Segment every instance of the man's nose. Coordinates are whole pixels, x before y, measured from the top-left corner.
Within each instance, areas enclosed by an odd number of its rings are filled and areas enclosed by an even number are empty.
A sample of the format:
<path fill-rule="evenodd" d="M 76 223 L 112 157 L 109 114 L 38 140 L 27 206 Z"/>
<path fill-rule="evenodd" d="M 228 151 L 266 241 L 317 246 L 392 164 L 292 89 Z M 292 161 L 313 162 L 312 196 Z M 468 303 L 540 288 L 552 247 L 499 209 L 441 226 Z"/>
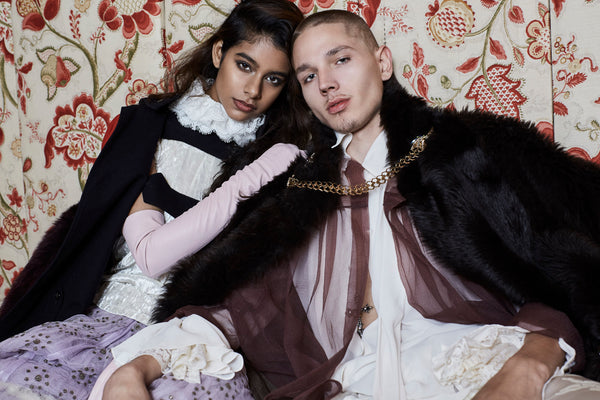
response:
<path fill-rule="evenodd" d="M 328 92 L 337 88 L 337 82 L 333 74 L 328 71 L 324 71 L 319 74 L 319 88 L 322 94 L 327 94 Z"/>

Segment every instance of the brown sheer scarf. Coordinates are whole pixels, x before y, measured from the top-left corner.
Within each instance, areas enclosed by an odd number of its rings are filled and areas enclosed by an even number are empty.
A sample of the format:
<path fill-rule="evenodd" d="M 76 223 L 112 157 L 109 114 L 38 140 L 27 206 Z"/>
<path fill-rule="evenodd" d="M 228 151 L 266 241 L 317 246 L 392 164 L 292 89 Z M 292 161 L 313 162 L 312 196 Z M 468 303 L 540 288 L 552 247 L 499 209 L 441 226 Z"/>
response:
<path fill-rule="evenodd" d="M 268 398 L 321 399 L 331 398 L 341 390 L 340 384 L 329 379 L 344 355 L 357 324 L 367 279 L 369 250 L 368 195 L 342 198 L 342 207 L 329 217 L 307 245 L 295 251 L 262 280 L 248 285 L 228 298 L 226 306 L 231 315 L 243 353 L 248 361 L 276 387 Z M 442 321 L 469 324 L 488 324 L 517 325 L 555 337 L 562 337 L 581 352 L 581 340 L 567 317 L 540 304 L 528 304 L 519 310 L 503 299 L 495 296 L 478 285 L 464 280 L 439 266 L 421 245 L 403 196 L 397 191 L 395 182 L 389 182 L 386 188 L 384 209 L 394 235 L 400 275 L 406 289 L 409 303 L 424 316 Z M 356 184 L 364 181 L 362 167 L 356 162 L 346 160 L 342 170 L 342 184 Z"/>

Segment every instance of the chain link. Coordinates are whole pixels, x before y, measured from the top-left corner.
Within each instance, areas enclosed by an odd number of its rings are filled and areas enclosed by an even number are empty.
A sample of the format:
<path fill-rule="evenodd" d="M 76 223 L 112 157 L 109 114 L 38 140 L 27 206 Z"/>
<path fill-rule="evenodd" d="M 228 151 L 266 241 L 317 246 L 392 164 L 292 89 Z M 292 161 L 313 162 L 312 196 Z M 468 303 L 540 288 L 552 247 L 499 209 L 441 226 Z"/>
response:
<path fill-rule="evenodd" d="M 370 180 L 358 185 L 348 186 L 325 181 L 299 181 L 293 174 L 288 180 L 287 187 L 293 187 L 302 188 L 341 195 L 357 196 L 379 187 L 393 177 L 403 168 L 418 158 L 426 146 L 426 141 L 433 131 L 433 127 L 427 134 L 416 138 L 413 142 L 409 153 L 393 165 L 389 167 L 377 176 Z"/>

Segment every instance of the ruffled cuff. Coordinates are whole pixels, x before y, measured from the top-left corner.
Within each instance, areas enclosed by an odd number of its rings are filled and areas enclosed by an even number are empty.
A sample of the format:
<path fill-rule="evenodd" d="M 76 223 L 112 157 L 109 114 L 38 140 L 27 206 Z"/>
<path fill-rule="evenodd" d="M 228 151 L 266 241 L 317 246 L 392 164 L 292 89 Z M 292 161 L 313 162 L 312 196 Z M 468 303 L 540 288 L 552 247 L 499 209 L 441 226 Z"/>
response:
<path fill-rule="evenodd" d="M 475 331 L 471 334 L 462 338 L 446 351 L 433 357 L 433 373 L 442 385 L 451 387 L 457 391 L 463 391 L 469 395 L 465 398 L 472 398 L 490 378 L 496 375 L 509 358 L 513 356 L 523 345 L 525 337 L 529 331 L 519 327 L 496 325 L 485 325 Z M 552 376 L 564 375 L 574 363 L 576 353 L 575 349 L 563 340 L 559 339 L 559 345 L 566 355 L 563 365 L 557 368 Z"/>
<path fill-rule="evenodd" d="M 182 319 L 174 318 L 167 322 L 155 324 L 145 328 L 111 350 L 117 364 L 122 365 L 141 355 L 149 355 L 155 358 L 160 365 L 163 373 L 172 373 L 176 379 L 180 379 L 193 383 L 201 383 L 201 375 L 213 376 L 225 380 L 231 380 L 235 374 L 243 368 L 243 359 L 241 355 L 233 351 L 222 333 L 212 324 L 203 318 L 196 315 L 192 315 Z"/>
<path fill-rule="evenodd" d="M 498 325 L 487 325 L 478 329 L 468 336 L 462 338 L 445 352 L 433 357 L 433 373 L 442 385 L 452 387 L 457 391 L 463 391 L 471 396 L 475 395 L 485 383 L 497 373 L 507 360 L 511 357 L 522 347 L 527 330 L 517 327 L 509 327 Z"/>

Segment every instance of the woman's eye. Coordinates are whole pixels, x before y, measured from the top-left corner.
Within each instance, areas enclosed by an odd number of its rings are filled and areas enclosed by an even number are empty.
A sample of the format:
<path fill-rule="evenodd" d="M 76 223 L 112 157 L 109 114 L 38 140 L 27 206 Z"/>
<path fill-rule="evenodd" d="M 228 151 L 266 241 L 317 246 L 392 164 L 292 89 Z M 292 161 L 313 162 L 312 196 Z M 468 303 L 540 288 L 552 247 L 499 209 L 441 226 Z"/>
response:
<path fill-rule="evenodd" d="M 351 59 L 348 57 L 343 57 L 339 58 L 336 62 L 336 64 L 343 64 L 349 61 Z"/>
<path fill-rule="evenodd" d="M 283 83 L 283 79 L 281 77 L 273 75 L 274 76 L 269 76 L 266 78 L 268 82 L 275 86 L 278 86 L 282 84 Z"/>
<path fill-rule="evenodd" d="M 251 69 L 251 65 L 244 61 L 238 61 L 237 64 L 240 69 L 244 71 L 250 71 Z"/>

